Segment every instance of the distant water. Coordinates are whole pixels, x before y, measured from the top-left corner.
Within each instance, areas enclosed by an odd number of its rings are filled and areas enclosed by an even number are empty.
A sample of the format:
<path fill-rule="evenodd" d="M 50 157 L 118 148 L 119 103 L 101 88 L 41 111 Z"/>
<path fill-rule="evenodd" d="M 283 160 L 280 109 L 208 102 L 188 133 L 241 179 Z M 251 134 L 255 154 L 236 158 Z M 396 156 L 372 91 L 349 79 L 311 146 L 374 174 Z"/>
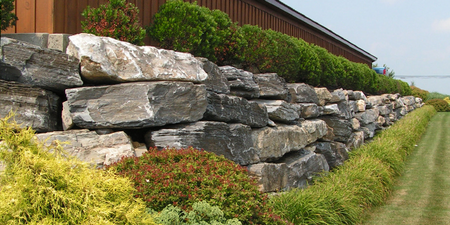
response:
<path fill-rule="evenodd" d="M 450 95 L 450 75 L 444 75 L 438 76 L 440 75 L 418 76 L 417 76 L 395 75 L 395 79 L 398 79 L 408 83 L 410 86 L 412 82 L 413 82 L 415 86 L 427 91 L 432 92 L 437 92 L 443 94 Z"/>

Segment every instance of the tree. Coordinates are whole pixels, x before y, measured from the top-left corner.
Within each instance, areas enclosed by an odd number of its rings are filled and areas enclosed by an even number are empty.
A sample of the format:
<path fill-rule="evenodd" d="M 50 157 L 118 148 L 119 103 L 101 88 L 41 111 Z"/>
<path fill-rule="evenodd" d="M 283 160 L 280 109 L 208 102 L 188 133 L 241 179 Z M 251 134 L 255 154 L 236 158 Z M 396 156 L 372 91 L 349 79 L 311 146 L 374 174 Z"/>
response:
<path fill-rule="evenodd" d="M 14 9 L 14 3 L 13 5 L 14 0 L 0 0 L 1 12 L 1 22 L 0 26 L 2 31 L 7 29 L 8 27 L 16 25 L 16 21 L 18 20 L 17 16 L 12 12 Z"/>

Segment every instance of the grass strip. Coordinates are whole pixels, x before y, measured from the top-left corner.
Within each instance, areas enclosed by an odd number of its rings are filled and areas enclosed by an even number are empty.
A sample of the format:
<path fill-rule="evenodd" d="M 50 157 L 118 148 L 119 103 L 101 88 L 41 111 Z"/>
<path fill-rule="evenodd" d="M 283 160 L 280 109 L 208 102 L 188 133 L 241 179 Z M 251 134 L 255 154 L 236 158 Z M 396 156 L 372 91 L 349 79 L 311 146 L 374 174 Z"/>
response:
<path fill-rule="evenodd" d="M 349 160 L 342 166 L 315 180 L 315 184 L 305 189 L 295 189 L 271 199 L 270 204 L 276 214 L 295 224 L 354 224 L 361 222 L 363 213 L 371 207 L 383 204 L 391 190 L 395 179 L 403 171 L 405 158 L 414 148 L 416 142 L 425 131 L 429 121 L 437 113 L 432 106 L 425 106 L 410 113 L 388 129 L 381 132 L 369 143 L 351 152 Z"/>

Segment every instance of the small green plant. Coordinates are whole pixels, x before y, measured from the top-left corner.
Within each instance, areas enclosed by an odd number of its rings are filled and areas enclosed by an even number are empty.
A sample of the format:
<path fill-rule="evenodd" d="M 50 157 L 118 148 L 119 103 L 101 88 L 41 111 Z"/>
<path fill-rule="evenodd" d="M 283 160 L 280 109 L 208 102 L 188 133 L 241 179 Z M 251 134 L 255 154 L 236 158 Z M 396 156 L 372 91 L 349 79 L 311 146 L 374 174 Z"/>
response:
<path fill-rule="evenodd" d="M 94 34 L 98 36 L 102 36 L 111 37 L 123 41 L 131 42 L 132 44 L 143 45 L 143 41 L 145 37 L 145 31 L 140 24 L 138 16 L 139 11 L 137 7 L 131 3 L 126 3 L 126 0 L 109 0 L 108 3 L 101 5 L 97 8 L 92 8 L 89 6 L 82 12 L 82 16 L 85 17 L 85 21 L 82 21 L 82 32 Z"/>
<path fill-rule="evenodd" d="M 133 189 L 131 180 L 115 175 L 113 170 L 109 171 L 97 170 L 84 163 L 72 158 L 66 158 L 64 152 L 58 143 L 48 147 L 41 145 L 34 137 L 34 131 L 30 129 L 23 129 L 15 123 L 11 115 L 0 120 L 0 161 L 5 161 L 6 169 L 0 175 L 0 224 L 144 224 L 154 224 L 151 215 L 146 213 L 145 206 L 142 201 L 133 197 Z"/>
<path fill-rule="evenodd" d="M 270 215 L 270 210 L 265 205 L 268 197 L 259 191 L 254 181 L 248 175 L 246 169 L 221 156 L 192 148 L 184 149 L 165 149 L 160 151 L 155 148 L 152 148 L 140 158 L 134 157 L 125 158 L 109 167 L 115 170 L 121 175 L 128 177 L 133 180 L 136 188 L 135 196 L 143 199 L 146 203 L 148 208 L 158 211 L 162 210 L 169 205 L 174 205 L 186 211 L 192 211 L 194 203 L 204 201 L 219 208 L 224 212 L 225 218 L 230 219 L 236 218 L 245 224 L 253 223 L 260 224 L 277 224 L 274 216 Z"/>
<path fill-rule="evenodd" d="M 437 110 L 435 111 L 442 112 L 450 112 L 450 105 L 445 100 L 441 99 L 431 99 L 426 101 L 425 104 L 430 105 L 431 105 Z"/>
<path fill-rule="evenodd" d="M 169 205 L 160 212 L 151 212 L 152 216 L 155 218 L 155 222 L 165 225 L 181 224 L 189 224 L 210 225 L 208 224 L 217 225 L 239 225 L 243 224 L 236 218 L 232 219 L 226 219 L 223 212 L 216 206 L 212 206 L 205 201 L 200 201 L 202 202 L 197 202 L 192 205 L 192 211 L 188 212 L 184 211 L 178 207 L 171 205 Z"/>
<path fill-rule="evenodd" d="M 7 29 L 8 27 L 16 25 L 16 21 L 18 20 L 17 16 L 12 12 L 14 9 L 14 0 L 2 0 L 0 1 L 1 11 L 1 22 L 0 26 L 2 31 Z"/>

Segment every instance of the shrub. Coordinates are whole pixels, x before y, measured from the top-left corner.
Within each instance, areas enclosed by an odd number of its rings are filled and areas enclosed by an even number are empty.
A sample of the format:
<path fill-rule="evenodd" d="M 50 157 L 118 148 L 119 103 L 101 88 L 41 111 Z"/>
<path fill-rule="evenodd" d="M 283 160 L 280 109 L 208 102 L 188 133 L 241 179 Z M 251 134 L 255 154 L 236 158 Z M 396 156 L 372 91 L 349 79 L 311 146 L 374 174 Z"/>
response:
<path fill-rule="evenodd" d="M 89 6 L 82 12 L 82 16 L 85 17 L 85 21 L 82 21 L 82 32 L 94 34 L 98 36 L 105 36 L 132 43 L 132 44 L 143 45 L 143 41 L 145 37 L 145 30 L 141 27 L 138 16 L 139 10 L 133 3 L 126 3 L 126 0 L 109 0 L 108 3 L 101 5 L 97 8 L 92 8 Z"/>
<path fill-rule="evenodd" d="M 448 103 L 445 100 L 441 99 L 431 99 L 426 101 L 425 104 L 430 105 L 431 105 L 437 110 L 435 111 L 442 112 L 450 112 L 450 107 Z"/>
<path fill-rule="evenodd" d="M 414 148 L 416 142 L 425 131 L 428 123 L 436 112 L 433 107 L 425 106 L 410 113 L 387 130 L 383 131 L 369 143 L 351 152 L 350 157 L 345 164 L 322 176 L 315 180 L 314 185 L 302 190 L 295 189 L 284 194 L 271 198 L 269 204 L 278 215 L 296 224 L 357 224 L 361 221 L 363 212 L 373 206 L 379 206 L 384 202 L 392 187 L 394 178 L 401 173 L 407 156 Z"/>
<path fill-rule="evenodd" d="M 154 40 L 159 42 L 161 47 L 178 51 L 188 52 L 196 56 L 204 57 L 214 62 L 218 61 L 217 56 L 231 56 L 227 51 L 233 51 L 236 46 L 235 33 L 233 29 L 233 23 L 226 13 L 216 10 L 212 11 L 205 7 L 198 6 L 196 2 L 192 3 L 186 2 L 179 0 L 173 0 L 167 2 L 160 7 L 158 13 L 153 16 L 153 24 L 147 28 L 148 35 Z M 224 58 L 220 61 L 226 61 Z"/>
<path fill-rule="evenodd" d="M 314 86 L 323 86 L 331 88 L 336 88 L 337 86 L 337 80 L 336 65 L 336 61 L 334 57 L 325 49 L 321 47 L 315 45 L 311 45 L 312 48 L 316 53 L 319 59 L 320 65 L 321 75 L 316 80 L 319 82 Z"/>
<path fill-rule="evenodd" d="M 148 208 L 159 211 L 171 204 L 187 211 L 191 211 L 194 203 L 204 201 L 221 209 L 227 219 L 237 218 L 245 224 L 252 223 L 262 224 L 267 223 L 274 223 L 274 217 L 270 216 L 269 210 L 265 205 L 267 196 L 259 191 L 254 181 L 248 175 L 246 169 L 221 156 L 191 148 L 185 149 L 165 149 L 159 152 L 156 148 L 152 148 L 140 158 L 134 157 L 124 158 L 111 166 L 121 175 L 128 177 L 133 180 L 137 191 L 135 196 L 144 199 Z"/>
<path fill-rule="evenodd" d="M 425 90 L 423 90 L 413 85 L 409 88 L 411 88 L 411 95 L 412 95 L 416 97 L 420 98 L 424 101 L 423 102 L 427 101 L 427 98 L 429 94 L 429 92 Z"/>
<path fill-rule="evenodd" d="M 14 9 L 14 0 L 2 0 L 1 2 L 0 0 L 1 12 L 1 22 L 0 26 L 2 31 L 7 29 L 8 27 L 13 26 L 15 25 L 17 20 L 18 20 L 17 16 L 12 12 Z"/>
<path fill-rule="evenodd" d="M 150 215 L 145 212 L 145 205 L 141 200 L 133 198 L 133 190 L 131 181 L 126 178 L 116 176 L 113 171 L 103 171 L 90 168 L 87 164 L 72 158 L 66 158 L 57 142 L 54 146 L 44 147 L 34 139 L 34 131 L 30 129 L 21 129 L 15 122 L 9 123 L 10 116 L 0 120 L 0 160 L 6 162 L 6 170 L 0 174 L 0 224 L 7 224 L 136 224 L 154 224 Z"/>
<path fill-rule="evenodd" d="M 227 220 L 224 216 L 224 213 L 216 206 L 212 206 L 208 203 L 204 201 L 200 202 L 197 202 L 192 205 L 192 211 L 188 212 L 182 210 L 178 207 L 171 205 L 169 205 L 160 212 L 154 212 L 151 214 L 155 217 L 155 222 L 165 225 L 171 225 L 175 224 L 179 225 L 184 224 L 202 224 L 206 225 L 210 224 L 215 225 L 241 225 L 242 223 L 238 220 L 236 218 Z"/>
<path fill-rule="evenodd" d="M 446 95 L 441 93 L 435 92 L 431 92 L 430 94 L 429 92 L 426 99 L 428 100 L 435 99 L 444 99 L 445 97 L 449 97 L 449 95 Z"/>

